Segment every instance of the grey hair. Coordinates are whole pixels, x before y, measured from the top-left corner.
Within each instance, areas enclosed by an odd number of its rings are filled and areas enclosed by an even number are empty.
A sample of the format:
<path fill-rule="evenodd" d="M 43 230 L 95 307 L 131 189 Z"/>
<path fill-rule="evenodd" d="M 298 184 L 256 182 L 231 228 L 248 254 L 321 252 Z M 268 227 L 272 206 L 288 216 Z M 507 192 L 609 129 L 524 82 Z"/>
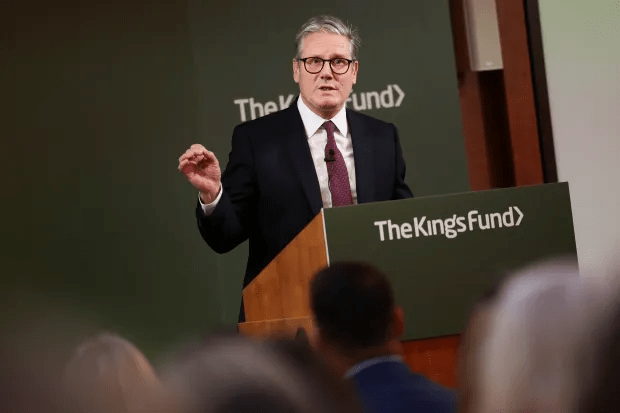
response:
<path fill-rule="evenodd" d="M 487 337 L 480 349 L 479 364 L 476 368 L 480 394 L 472 411 L 483 413 L 497 412 L 550 411 L 570 413 L 580 411 L 579 405 L 584 396 L 591 391 L 590 386 L 597 381 L 594 363 L 595 353 L 601 344 L 600 331 L 609 315 L 611 304 L 617 300 L 617 287 L 591 277 L 579 276 L 576 267 L 570 268 L 563 265 L 550 265 L 521 272 L 504 286 L 493 309 Z"/>
<path fill-rule="evenodd" d="M 332 33 L 344 36 L 350 41 L 352 59 L 356 61 L 361 43 L 361 39 L 358 33 L 358 31 L 351 26 L 346 24 L 341 20 L 333 16 L 325 15 L 320 16 L 316 16 L 311 18 L 302 25 L 295 39 L 296 45 L 296 59 L 300 58 L 303 45 L 303 40 L 310 34 L 318 32 Z"/>
<path fill-rule="evenodd" d="M 185 413 L 236 413 L 266 411 L 309 413 L 356 413 L 360 411 L 353 392 L 321 362 L 308 346 L 291 341 L 252 340 L 244 336 L 221 335 L 211 337 L 176 367 L 171 369 L 167 376 L 170 404 L 182 406 L 178 411 Z"/>

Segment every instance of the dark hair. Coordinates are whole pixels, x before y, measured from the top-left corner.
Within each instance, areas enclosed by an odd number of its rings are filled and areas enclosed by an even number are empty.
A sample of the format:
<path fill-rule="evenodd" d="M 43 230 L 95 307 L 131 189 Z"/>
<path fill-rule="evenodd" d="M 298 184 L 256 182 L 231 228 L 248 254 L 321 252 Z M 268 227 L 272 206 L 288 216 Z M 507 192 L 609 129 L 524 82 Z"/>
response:
<path fill-rule="evenodd" d="M 294 341 L 255 341 L 239 335 L 225 337 L 220 335 L 204 344 L 201 351 L 197 351 L 170 374 L 169 385 L 172 402 L 178 405 L 176 411 L 184 413 L 254 413 L 266 412 L 283 413 L 356 413 L 360 411 L 352 389 L 338 378 L 322 364 L 308 346 Z"/>
<path fill-rule="evenodd" d="M 387 342 L 392 321 L 394 308 L 394 300 L 392 288 L 386 276 L 376 268 L 366 264 L 358 263 L 336 263 L 317 273 L 311 283 L 311 306 L 316 323 L 322 335 L 334 341 L 344 348 L 349 349 L 358 349 L 382 344 Z"/>

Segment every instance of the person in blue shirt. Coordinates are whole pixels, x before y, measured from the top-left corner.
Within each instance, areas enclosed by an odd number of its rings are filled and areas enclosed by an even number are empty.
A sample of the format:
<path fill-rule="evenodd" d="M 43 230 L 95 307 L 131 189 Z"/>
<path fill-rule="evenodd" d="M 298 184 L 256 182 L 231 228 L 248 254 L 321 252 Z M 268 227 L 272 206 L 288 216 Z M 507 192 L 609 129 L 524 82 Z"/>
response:
<path fill-rule="evenodd" d="M 384 274 L 372 266 L 359 263 L 336 263 L 316 274 L 311 283 L 311 295 L 310 299 L 313 316 L 314 329 L 310 337 L 311 343 L 317 352 L 334 371 L 352 383 L 366 412 L 371 413 L 450 413 L 456 411 L 456 393 L 410 371 L 399 354 L 402 349 L 399 338 L 404 329 L 404 317 L 402 309 L 395 305 L 392 287 Z"/>

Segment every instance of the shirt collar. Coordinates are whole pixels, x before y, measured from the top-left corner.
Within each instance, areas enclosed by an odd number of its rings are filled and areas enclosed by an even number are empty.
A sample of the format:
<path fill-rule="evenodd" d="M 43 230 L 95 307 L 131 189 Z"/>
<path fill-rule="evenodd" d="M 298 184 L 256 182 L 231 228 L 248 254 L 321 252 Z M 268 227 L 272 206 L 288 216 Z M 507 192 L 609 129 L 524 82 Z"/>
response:
<path fill-rule="evenodd" d="M 305 104 L 300 96 L 297 101 L 297 106 L 302 119 L 307 136 L 309 138 L 313 136 L 326 120 L 331 120 L 335 125 L 337 129 L 342 135 L 346 137 L 348 133 L 348 125 L 346 117 L 346 104 L 332 119 L 324 119 L 315 113 Z"/>
<path fill-rule="evenodd" d="M 403 358 L 398 355 L 389 355 L 387 356 L 381 356 L 365 360 L 355 365 L 348 370 L 344 375 L 343 379 L 349 379 L 363 370 L 374 365 L 385 362 L 396 362 L 403 363 Z"/>

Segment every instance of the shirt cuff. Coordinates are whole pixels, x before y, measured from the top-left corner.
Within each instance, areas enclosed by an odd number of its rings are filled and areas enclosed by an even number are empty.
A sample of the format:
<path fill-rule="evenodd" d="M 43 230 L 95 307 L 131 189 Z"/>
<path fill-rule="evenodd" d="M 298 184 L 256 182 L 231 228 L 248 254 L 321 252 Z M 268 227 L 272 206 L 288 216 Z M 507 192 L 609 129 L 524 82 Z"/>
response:
<path fill-rule="evenodd" d="M 205 216 L 208 216 L 212 214 L 220 200 L 223 192 L 223 188 L 220 188 L 218 195 L 214 201 L 208 204 L 204 204 L 201 199 L 199 193 L 198 197 L 198 200 Z"/>

